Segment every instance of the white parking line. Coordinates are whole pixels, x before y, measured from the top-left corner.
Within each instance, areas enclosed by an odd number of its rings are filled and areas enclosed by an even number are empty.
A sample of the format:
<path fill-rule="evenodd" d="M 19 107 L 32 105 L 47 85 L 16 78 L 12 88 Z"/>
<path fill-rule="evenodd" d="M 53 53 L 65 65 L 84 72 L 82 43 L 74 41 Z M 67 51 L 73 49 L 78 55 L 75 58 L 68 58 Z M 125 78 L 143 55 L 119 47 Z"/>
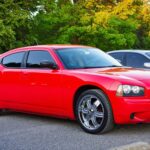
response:
<path fill-rule="evenodd" d="M 110 149 L 111 150 L 150 150 L 150 144 L 149 144 L 145 142 L 136 142 L 138 143 L 133 143 L 131 144 L 118 147 Z"/>

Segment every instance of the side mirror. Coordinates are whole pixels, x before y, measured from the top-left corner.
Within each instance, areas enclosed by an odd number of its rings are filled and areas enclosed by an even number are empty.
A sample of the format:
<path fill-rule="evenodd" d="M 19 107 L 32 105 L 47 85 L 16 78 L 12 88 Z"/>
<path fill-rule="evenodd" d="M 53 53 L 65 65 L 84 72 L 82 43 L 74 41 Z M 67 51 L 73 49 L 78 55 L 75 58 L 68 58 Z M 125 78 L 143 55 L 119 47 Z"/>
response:
<path fill-rule="evenodd" d="M 144 67 L 149 68 L 150 68 L 150 62 L 146 62 L 145 64 L 144 62 Z"/>
<path fill-rule="evenodd" d="M 43 68 L 49 68 L 54 70 L 58 69 L 58 67 L 56 63 L 48 61 L 41 61 L 40 63 L 40 67 Z"/>

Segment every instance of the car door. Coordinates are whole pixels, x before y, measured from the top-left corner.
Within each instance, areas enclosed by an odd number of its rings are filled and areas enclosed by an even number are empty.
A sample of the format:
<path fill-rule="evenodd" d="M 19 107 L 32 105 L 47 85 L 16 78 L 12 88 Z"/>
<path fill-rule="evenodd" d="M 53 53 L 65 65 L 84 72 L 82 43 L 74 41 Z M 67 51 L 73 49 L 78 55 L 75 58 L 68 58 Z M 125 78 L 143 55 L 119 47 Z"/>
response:
<path fill-rule="evenodd" d="M 1 63 L 1 77 L 0 82 L 1 80 L 0 86 L 1 96 L 1 100 L 7 103 L 16 104 L 14 103 L 18 102 L 20 98 L 21 100 L 22 94 L 21 96 L 22 84 L 22 63 L 25 53 L 26 52 L 22 51 L 20 52 L 16 52 L 9 54 L 2 58 Z"/>
<path fill-rule="evenodd" d="M 62 97 L 61 90 L 61 70 L 57 69 L 58 70 L 53 70 L 49 68 L 41 68 L 40 65 L 41 61 L 47 61 L 56 63 L 49 51 L 45 50 L 33 50 L 31 49 L 28 53 L 27 57 L 26 58 L 26 64 L 23 73 L 24 83 L 24 89 L 22 103 L 32 106 L 37 107 L 43 107 L 60 109 L 62 107 L 61 100 L 61 95 Z"/>
<path fill-rule="evenodd" d="M 148 61 L 150 60 L 141 54 L 135 53 L 133 53 L 129 52 L 131 53 L 126 53 L 126 66 L 137 68 L 147 68 L 145 67 L 144 66 L 145 61 L 146 62 L 150 62 Z"/>

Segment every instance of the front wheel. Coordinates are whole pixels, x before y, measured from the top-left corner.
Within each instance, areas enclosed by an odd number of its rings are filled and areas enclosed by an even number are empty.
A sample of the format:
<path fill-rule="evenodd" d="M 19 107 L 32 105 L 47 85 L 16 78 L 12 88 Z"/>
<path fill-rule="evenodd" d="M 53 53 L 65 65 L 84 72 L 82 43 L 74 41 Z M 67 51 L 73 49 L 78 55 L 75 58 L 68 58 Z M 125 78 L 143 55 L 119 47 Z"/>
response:
<path fill-rule="evenodd" d="M 108 99 L 102 91 L 97 89 L 89 89 L 91 90 L 87 90 L 82 93 L 81 94 L 78 98 L 75 109 L 76 117 L 81 126 L 86 132 L 94 134 L 99 133 L 99 132 L 102 133 L 110 131 L 113 127 L 114 124 L 112 110 Z"/>

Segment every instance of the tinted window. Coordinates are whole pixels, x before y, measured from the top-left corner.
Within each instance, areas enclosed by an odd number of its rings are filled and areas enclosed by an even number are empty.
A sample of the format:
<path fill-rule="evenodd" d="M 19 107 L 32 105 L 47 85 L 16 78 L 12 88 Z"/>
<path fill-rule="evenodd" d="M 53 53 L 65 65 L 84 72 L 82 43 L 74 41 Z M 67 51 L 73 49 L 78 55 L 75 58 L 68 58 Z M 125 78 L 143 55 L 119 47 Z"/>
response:
<path fill-rule="evenodd" d="M 110 67 L 117 67 L 121 66 L 121 64 L 107 54 L 98 49 L 94 48 L 65 48 L 67 49 L 62 49 L 56 50 L 56 51 L 58 55 L 62 61 L 66 68 L 71 69 L 93 68 Z"/>
<path fill-rule="evenodd" d="M 21 67 L 21 62 L 22 64 L 23 57 L 25 53 L 26 52 L 17 52 L 19 53 L 15 53 L 7 56 L 3 58 L 2 64 L 7 67 L 11 67 L 16 68 Z"/>
<path fill-rule="evenodd" d="M 145 54 L 149 57 L 150 57 L 150 52 L 146 52 Z"/>
<path fill-rule="evenodd" d="M 27 67 L 30 68 L 40 68 L 40 63 L 43 61 L 47 61 L 54 62 L 53 58 L 51 56 L 48 51 L 30 51 L 29 54 L 27 61 Z"/>
<path fill-rule="evenodd" d="M 145 62 L 149 62 L 149 59 L 148 59 L 144 56 L 140 54 L 134 53 L 127 53 L 126 58 L 126 62 L 127 66 L 129 66 L 137 68 L 144 68 L 144 64 Z"/>
<path fill-rule="evenodd" d="M 115 53 L 109 53 L 109 55 L 110 55 L 120 62 L 121 64 L 125 65 L 123 60 L 124 58 L 124 53 L 117 52 Z"/>

